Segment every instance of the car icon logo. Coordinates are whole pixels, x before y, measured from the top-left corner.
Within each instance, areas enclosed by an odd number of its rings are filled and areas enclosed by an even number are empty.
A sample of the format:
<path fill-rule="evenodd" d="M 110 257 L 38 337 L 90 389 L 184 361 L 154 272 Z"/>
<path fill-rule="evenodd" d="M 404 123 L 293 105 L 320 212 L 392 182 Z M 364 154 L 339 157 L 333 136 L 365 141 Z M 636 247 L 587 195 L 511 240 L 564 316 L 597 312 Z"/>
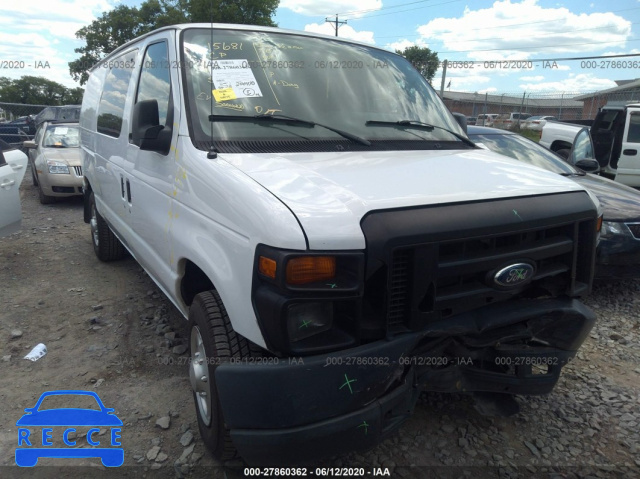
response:
<path fill-rule="evenodd" d="M 99 457 L 105 467 L 120 467 L 124 461 L 124 451 L 120 444 L 122 422 L 114 413 L 114 409 L 105 407 L 97 394 L 93 391 L 71 390 L 48 391 L 42 394 L 34 407 L 25 409 L 26 414 L 17 421 L 18 431 L 18 446 L 15 451 L 15 462 L 20 467 L 34 467 L 40 457 L 53 458 L 88 458 Z M 43 402 L 47 397 L 69 395 L 72 401 L 73 396 L 93 397 L 100 409 L 72 408 L 59 408 L 39 410 Z M 79 447 L 70 434 L 77 432 L 75 427 L 86 427 L 93 427 L 86 432 L 86 440 L 89 447 Z M 53 447 L 53 429 L 56 425 L 66 427 L 60 438 L 66 447 Z M 101 428 L 92 426 L 99 426 L 110 429 L 109 437 L 97 438 Z M 37 429 L 41 428 L 39 435 Z M 104 447 L 108 443 L 109 447 Z"/>

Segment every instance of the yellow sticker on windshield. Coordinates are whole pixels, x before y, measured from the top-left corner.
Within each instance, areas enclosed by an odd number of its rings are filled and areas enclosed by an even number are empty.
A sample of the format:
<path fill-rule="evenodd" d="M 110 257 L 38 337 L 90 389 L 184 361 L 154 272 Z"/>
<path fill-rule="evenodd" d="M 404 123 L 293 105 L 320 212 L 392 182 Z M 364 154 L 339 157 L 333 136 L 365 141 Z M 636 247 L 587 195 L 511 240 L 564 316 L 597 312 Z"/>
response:
<path fill-rule="evenodd" d="M 237 99 L 237 97 L 233 89 L 234 88 L 226 88 L 220 89 L 212 90 L 212 94 L 217 102 L 221 102 L 231 100 Z"/>

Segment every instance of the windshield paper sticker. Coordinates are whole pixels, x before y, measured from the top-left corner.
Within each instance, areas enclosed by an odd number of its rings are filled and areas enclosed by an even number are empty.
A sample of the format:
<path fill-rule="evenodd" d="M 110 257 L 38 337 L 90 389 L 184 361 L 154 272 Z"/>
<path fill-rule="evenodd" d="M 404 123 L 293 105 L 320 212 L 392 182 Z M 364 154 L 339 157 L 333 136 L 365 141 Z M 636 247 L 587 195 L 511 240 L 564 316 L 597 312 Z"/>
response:
<path fill-rule="evenodd" d="M 211 63 L 211 75 L 214 88 L 212 92 L 217 102 L 226 101 L 239 98 L 259 97 L 263 96 L 253 73 L 247 60 L 218 60 Z"/>

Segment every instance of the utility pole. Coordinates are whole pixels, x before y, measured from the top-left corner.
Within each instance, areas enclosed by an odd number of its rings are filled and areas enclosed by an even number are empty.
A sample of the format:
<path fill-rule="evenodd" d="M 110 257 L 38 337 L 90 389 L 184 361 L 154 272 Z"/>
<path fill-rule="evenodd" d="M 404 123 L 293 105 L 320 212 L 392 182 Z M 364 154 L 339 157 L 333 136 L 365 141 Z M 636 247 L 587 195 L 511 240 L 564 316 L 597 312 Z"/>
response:
<path fill-rule="evenodd" d="M 340 25 L 348 23 L 347 22 L 347 20 L 343 21 L 339 21 L 338 18 L 338 14 L 335 15 L 335 20 L 331 20 L 328 18 L 325 19 L 325 22 L 330 23 L 335 23 L 335 36 L 338 37 L 338 30 Z"/>
<path fill-rule="evenodd" d="M 441 83 L 440 92 L 440 96 L 442 100 L 444 97 L 444 91 L 446 75 L 446 74 L 448 62 L 446 59 L 443 62 L 443 69 Z"/>

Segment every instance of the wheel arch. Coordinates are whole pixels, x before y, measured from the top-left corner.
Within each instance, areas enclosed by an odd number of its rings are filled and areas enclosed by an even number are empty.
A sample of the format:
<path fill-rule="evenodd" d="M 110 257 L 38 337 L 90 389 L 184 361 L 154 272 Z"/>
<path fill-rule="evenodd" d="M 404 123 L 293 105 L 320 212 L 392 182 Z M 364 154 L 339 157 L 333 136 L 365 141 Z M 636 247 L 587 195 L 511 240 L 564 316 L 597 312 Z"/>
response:
<path fill-rule="evenodd" d="M 203 292 L 216 289 L 213 281 L 197 264 L 189 259 L 185 259 L 180 260 L 178 269 L 181 273 L 179 291 L 182 301 L 187 307 L 191 306 L 196 295 Z"/>

